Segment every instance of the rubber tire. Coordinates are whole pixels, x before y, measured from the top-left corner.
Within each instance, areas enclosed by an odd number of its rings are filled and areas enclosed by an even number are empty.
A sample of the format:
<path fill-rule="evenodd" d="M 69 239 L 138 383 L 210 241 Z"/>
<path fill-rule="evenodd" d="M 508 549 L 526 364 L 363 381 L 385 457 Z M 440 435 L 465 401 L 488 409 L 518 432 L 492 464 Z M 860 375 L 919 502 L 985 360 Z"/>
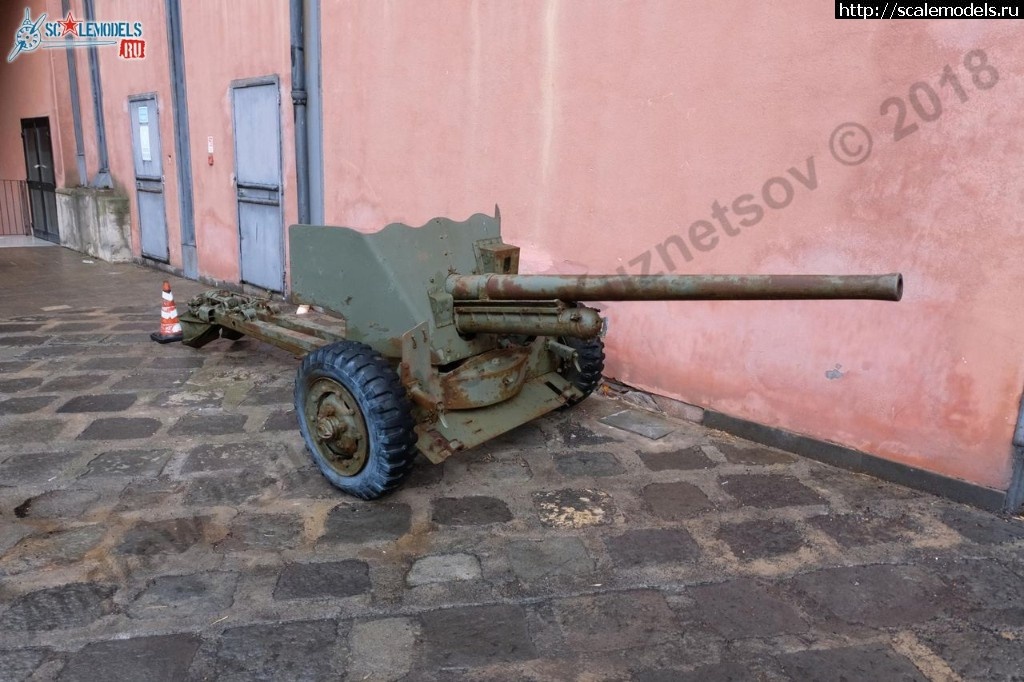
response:
<path fill-rule="evenodd" d="M 583 339 L 576 337 L 563 337 L 558 340 L 577 351 L 580 370 L 571 365 L 561 372 L 562 376 L 585 395 L 568 403 L 563 407 L 570 407 L 583 401 L 597 388 L 601 381 L 605 358 L 603 339 L 599 337 L 588 339 Z"/>
<path fill-rule="evenodd" d="M 332 485 L 353 496 L 368 500 L 378 498 L 397 488 L 410 469 L 416 453 L 414 425 L 409 401 L 396 373 L 378 352 L 364 344 L 352 341 L 339 341 L 320 348 L 306 355 L 297 372 L 294 395 L 294 404 L 301 434 L 315 463 Z M 332 469 L 312 443 L 305 417 L 305 399 L 309 386 L 319 378 L 328 378 L 344 386 L 354 397 L 365 422 L 369 438 L 367 461 L 362 470 L 352 476 L 344 476 Z"/>

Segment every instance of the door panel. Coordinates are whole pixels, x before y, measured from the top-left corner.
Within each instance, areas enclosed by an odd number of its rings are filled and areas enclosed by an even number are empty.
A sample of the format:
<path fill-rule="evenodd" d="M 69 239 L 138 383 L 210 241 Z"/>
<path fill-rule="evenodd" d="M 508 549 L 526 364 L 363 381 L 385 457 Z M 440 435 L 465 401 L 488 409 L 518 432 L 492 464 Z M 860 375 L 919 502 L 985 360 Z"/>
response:
<path fill-rule="evenodd" d="M 53 166 L 53 156 L 48 117 L 21 120 L 22 135 L 26 164 L 27 183 L 29 191 L 33 232 L 37 237 L 55 242 L 59 242 L 55 192 L 55 170 Z"/>
<path fill-rule="evenodd" d="M 240 238 L 241 280 L 275 292 L 283 290 L 284 277 L 283 256 L 283 238 L 284 230 L 281 200 L 281 141 L 279 88 L 276 79 L 272 82 L 236 85 L 232 89 L 234 128 L 236 189 Z"/>
<path fill-rule="evenodd" d="M 166 263 L 169 259 L 161 149 L 157 103 L 155 97 L 138 97 L 129 100 L 129 110 L 131 121 L 133 157 L 142 255 Z"/>

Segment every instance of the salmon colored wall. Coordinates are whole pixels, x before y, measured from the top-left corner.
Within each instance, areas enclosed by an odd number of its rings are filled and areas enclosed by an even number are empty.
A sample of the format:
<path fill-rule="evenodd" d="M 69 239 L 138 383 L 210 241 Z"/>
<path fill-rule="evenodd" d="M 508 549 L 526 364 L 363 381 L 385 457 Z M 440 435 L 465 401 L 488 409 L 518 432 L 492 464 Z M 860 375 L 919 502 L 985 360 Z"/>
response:
<path fill-rule="evenodd" d="M 218 2 L 181 3 L 187 75 L 190 132 L 193 140 L 192 161 L 199 268 L 201 273 L 219 280 L 238 281 L 240 276 L 238 223 L 234 179 L 234 159 L 231 81 L 273 75 L 279 78 L 281 104 L 282 166 L 284 189 L 284 222 L 288 225 L 297 221 L 294 148 L 294 121 L 291 102 L 289 7 L 287 2 L 247 2 L 243 0 L 222 0 Z M 207 165 L 207 136 L 214 136 L 215 164 Z"/>
<path fill-rule="evenodd" d="M 146 59 L 127 60 L 119 58 L 116 46 L 98 48 L 106 130 L 109 168 L 116 187 L 129 196 L 130 206 L 133 256 L 141 256 L 141 240 L 139 228 L 129 107 L 129 96 L 155 93 L 157 102 L 164 182 L 165 216 L 167 224 L 170 265 L 181 267 L 181 245 L 176 153 L 174 145 L 174 120 L 172 107 L 165 17 L 162 3 L 142 3 L 129 0 L 106 0 L 96 8 L 96 21 L 141 21 L 146 45 Z M 88 111 L 88 125 L 95 126 L 92 114 L 91 86 L 88 74 L 88 52 L 80 50 L 77 68 L 80 78 L 83 112 Z M 95 127 L 86 128 L 87 162 L 91 179 L 95 175 L 97 162 Z M 72 5 L 81 11 L 81 0 L 77 0 Z M 76 18 L 85 17 L 83 11 Z"/>
<path fill-rule="evenodd" d="M 1019 117 L 1024 91 L 1024 48 L 1016 21 L 836 21 L 823 3 L 511 2 L 390 3 L 366 1 L 323 3 L 326 221 L 370 231 L 396 220 L 418 225 L 439 214 L 461 219 L 501 203 L 507 240 L 523 246 L 523 272 L 639 272 L 648 251 L 653 272 L 670 270 L 660 252 L 672 259 L 675 273 L 905 273 L 904 302 L 748 302 L 617 304 L 609 307 L 608 374 L 648 390 L 1002 490 L 1010 476 L 1010 440 L 1024 379 L 1018 344 L 1022 335 L 1020 263 L 1024 261 L 1019 205 L 1024 195 Z M 907 104 L 911 87 L 923 80 L 941 97 L 942 115 L 928 123 L 908 108 L 918 132 L 894 142 L 895 111 L 879 112 L 884 99 L 898 95 Z M 779 175 L 795 189 L 790 203 L 740 227 L 731 203 Z M 875 138 L 871 158 L 858 166 L 841 165 L 828 151 L 831 132 L 847 121 L 860 123 Z M 1001 77 L 990 89 L 976 87 L 964 65 L 965 54 L 983 48 Z M 939 81 L 947 64 L 957 75 L 967 101 Z M 711 216 L 715 199 L 730 209 L 728 229 Z M 918 85 L 916 95 L 927 106 L 927 90 Z M 691 260 L 675 249 L 688 244 Z M 842 138 L 855 151 L 856 138 Z"/>
<path fill-rule="evenodd" d="M 33 20 L 43 12 L 48 12 L 47 20 L 60 14 L 60 0 L 35 0 L 31 2 L 5 3 L 0 7 L 0 104 L 0 179 L 24 180 L 26 176 L 24 149 L 21 137 L 20 119 L 46 116 L 50 118 L 51 140 L 55 157 L 55 172 L 58 186 L 66 186 L 65 167 L 70 161 L 72 175 L 78 177 L 74 167 L 74 146 L 73 129 L 62 130 L 63 117 L 54 96 L 56 88 L 62 83 L 67 88 L 67 67 L 66 56 L 62 51 L 38 49 L 29 53 L 23 53 L 10 64 L 5 60 L 13 47 L 13 36 L 23 20 L 25 7 L 29 6 Z M 62 143 L 61 134 L 69 140 L 72 152 L 69 157 L 62 153 L 67 143 Z"/>

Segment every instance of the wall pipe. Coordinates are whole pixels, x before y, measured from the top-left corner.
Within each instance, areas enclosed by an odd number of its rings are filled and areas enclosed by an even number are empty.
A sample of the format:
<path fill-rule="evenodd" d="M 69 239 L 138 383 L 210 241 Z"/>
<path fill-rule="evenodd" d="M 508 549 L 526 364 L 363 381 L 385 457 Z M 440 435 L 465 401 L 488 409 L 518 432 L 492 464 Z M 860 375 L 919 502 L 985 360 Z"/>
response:
<path fill-rule="evenodd" d="M 68 66 L 70 89 L 70 94 L 76 150 L 76 162 L 78 173 L 78 184 L 82 186 L 86 185 L 88 181 L 84 150 L 80 97 L 77 70 L 77 66 L 75 50 L 69 47 L 66 51 Z M 65 17 L 70 13 L 70 0 L 62 0 L 62 11 Z M 74 40 L 70 35 L 66 37 L 66 41 Z"/>
<path fill-rule="evenodd" d="M 98 167 L 97 174 L 89 185 L 95 188 L 108 189 L 113 187 L 112 179 L 110 174 L 105 122 L 102 104 L 102 92 L 97 49 L 94 45 L 88 48 L 89 63 L 97 139 Z M 84 7 L 86 20 L 95 21 L 93 0 L 84 0 Z"/>
<path fill-rule="evenodd" d="M 190 138 L 181 15 L 180 0 L 164 0 L 167 19 L 167 38 L 171 85 L 171 95 L 174 120 L 176 160 L 180 217 L 180 231 L 183 275 L 193 279 L 198 278 L 198 270 L 194 212 Z"/>
<path fill-rule="evenodd" d="M 290 0 L 290 35 L 291 77 L 292 83 L 291 96 L 293 107 L 295 135 L 296 183 L 298 202 L 298 223 L 307 225 L 310 219 L 308 147 L 306 113 L 307 96 L 306 87 L 306 72 L 304 38 L 304 0 Z"/>
<path fill-rule="evenodd" d="M 321 0 L 305 0 L 304 35 L 304 56 L 306 68 L 305 78 L 307 93 L 306 119 L 308 172 L 308 185 L 310 220 L 312 224 L 325 224 L 324 209 L 324 174 L 322 96 L 321 63 L 322 59 L 321 40 Z"/>

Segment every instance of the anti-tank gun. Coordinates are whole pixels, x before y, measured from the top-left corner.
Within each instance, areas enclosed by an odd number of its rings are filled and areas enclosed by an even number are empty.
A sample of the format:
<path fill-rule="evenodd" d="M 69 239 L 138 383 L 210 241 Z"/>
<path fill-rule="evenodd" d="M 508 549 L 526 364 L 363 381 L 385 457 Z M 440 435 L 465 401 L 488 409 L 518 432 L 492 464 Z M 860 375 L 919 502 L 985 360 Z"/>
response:
<path fill-rule="evenodd" d="M 902 275 L 520 275 L 518 247 L 502 242 L 499 218 L 478 214 L 461 223 L 438 217 L 418 229 L 395 223 L 372 235 L 347 228 L 295 225 L 289 229 L 291 302 L 315 306 L 325 314 L 317 317 L 284 314 L 266 301 L 218 290 L 195 297 L 181 318 L 186 344 L 198 347 L 218 337 L 249 335 L 304 356 L 296 376 L 294 399 L 299 429 L 316 464 L 336 488 L 365 499 L 376 498 L 399 485 L 418 450 L 435 464 L 551 411 L 584 400 L 599 384 L 604 365 L 604 320 L 588 301 L 838 299 L 901 300 Z"/>

